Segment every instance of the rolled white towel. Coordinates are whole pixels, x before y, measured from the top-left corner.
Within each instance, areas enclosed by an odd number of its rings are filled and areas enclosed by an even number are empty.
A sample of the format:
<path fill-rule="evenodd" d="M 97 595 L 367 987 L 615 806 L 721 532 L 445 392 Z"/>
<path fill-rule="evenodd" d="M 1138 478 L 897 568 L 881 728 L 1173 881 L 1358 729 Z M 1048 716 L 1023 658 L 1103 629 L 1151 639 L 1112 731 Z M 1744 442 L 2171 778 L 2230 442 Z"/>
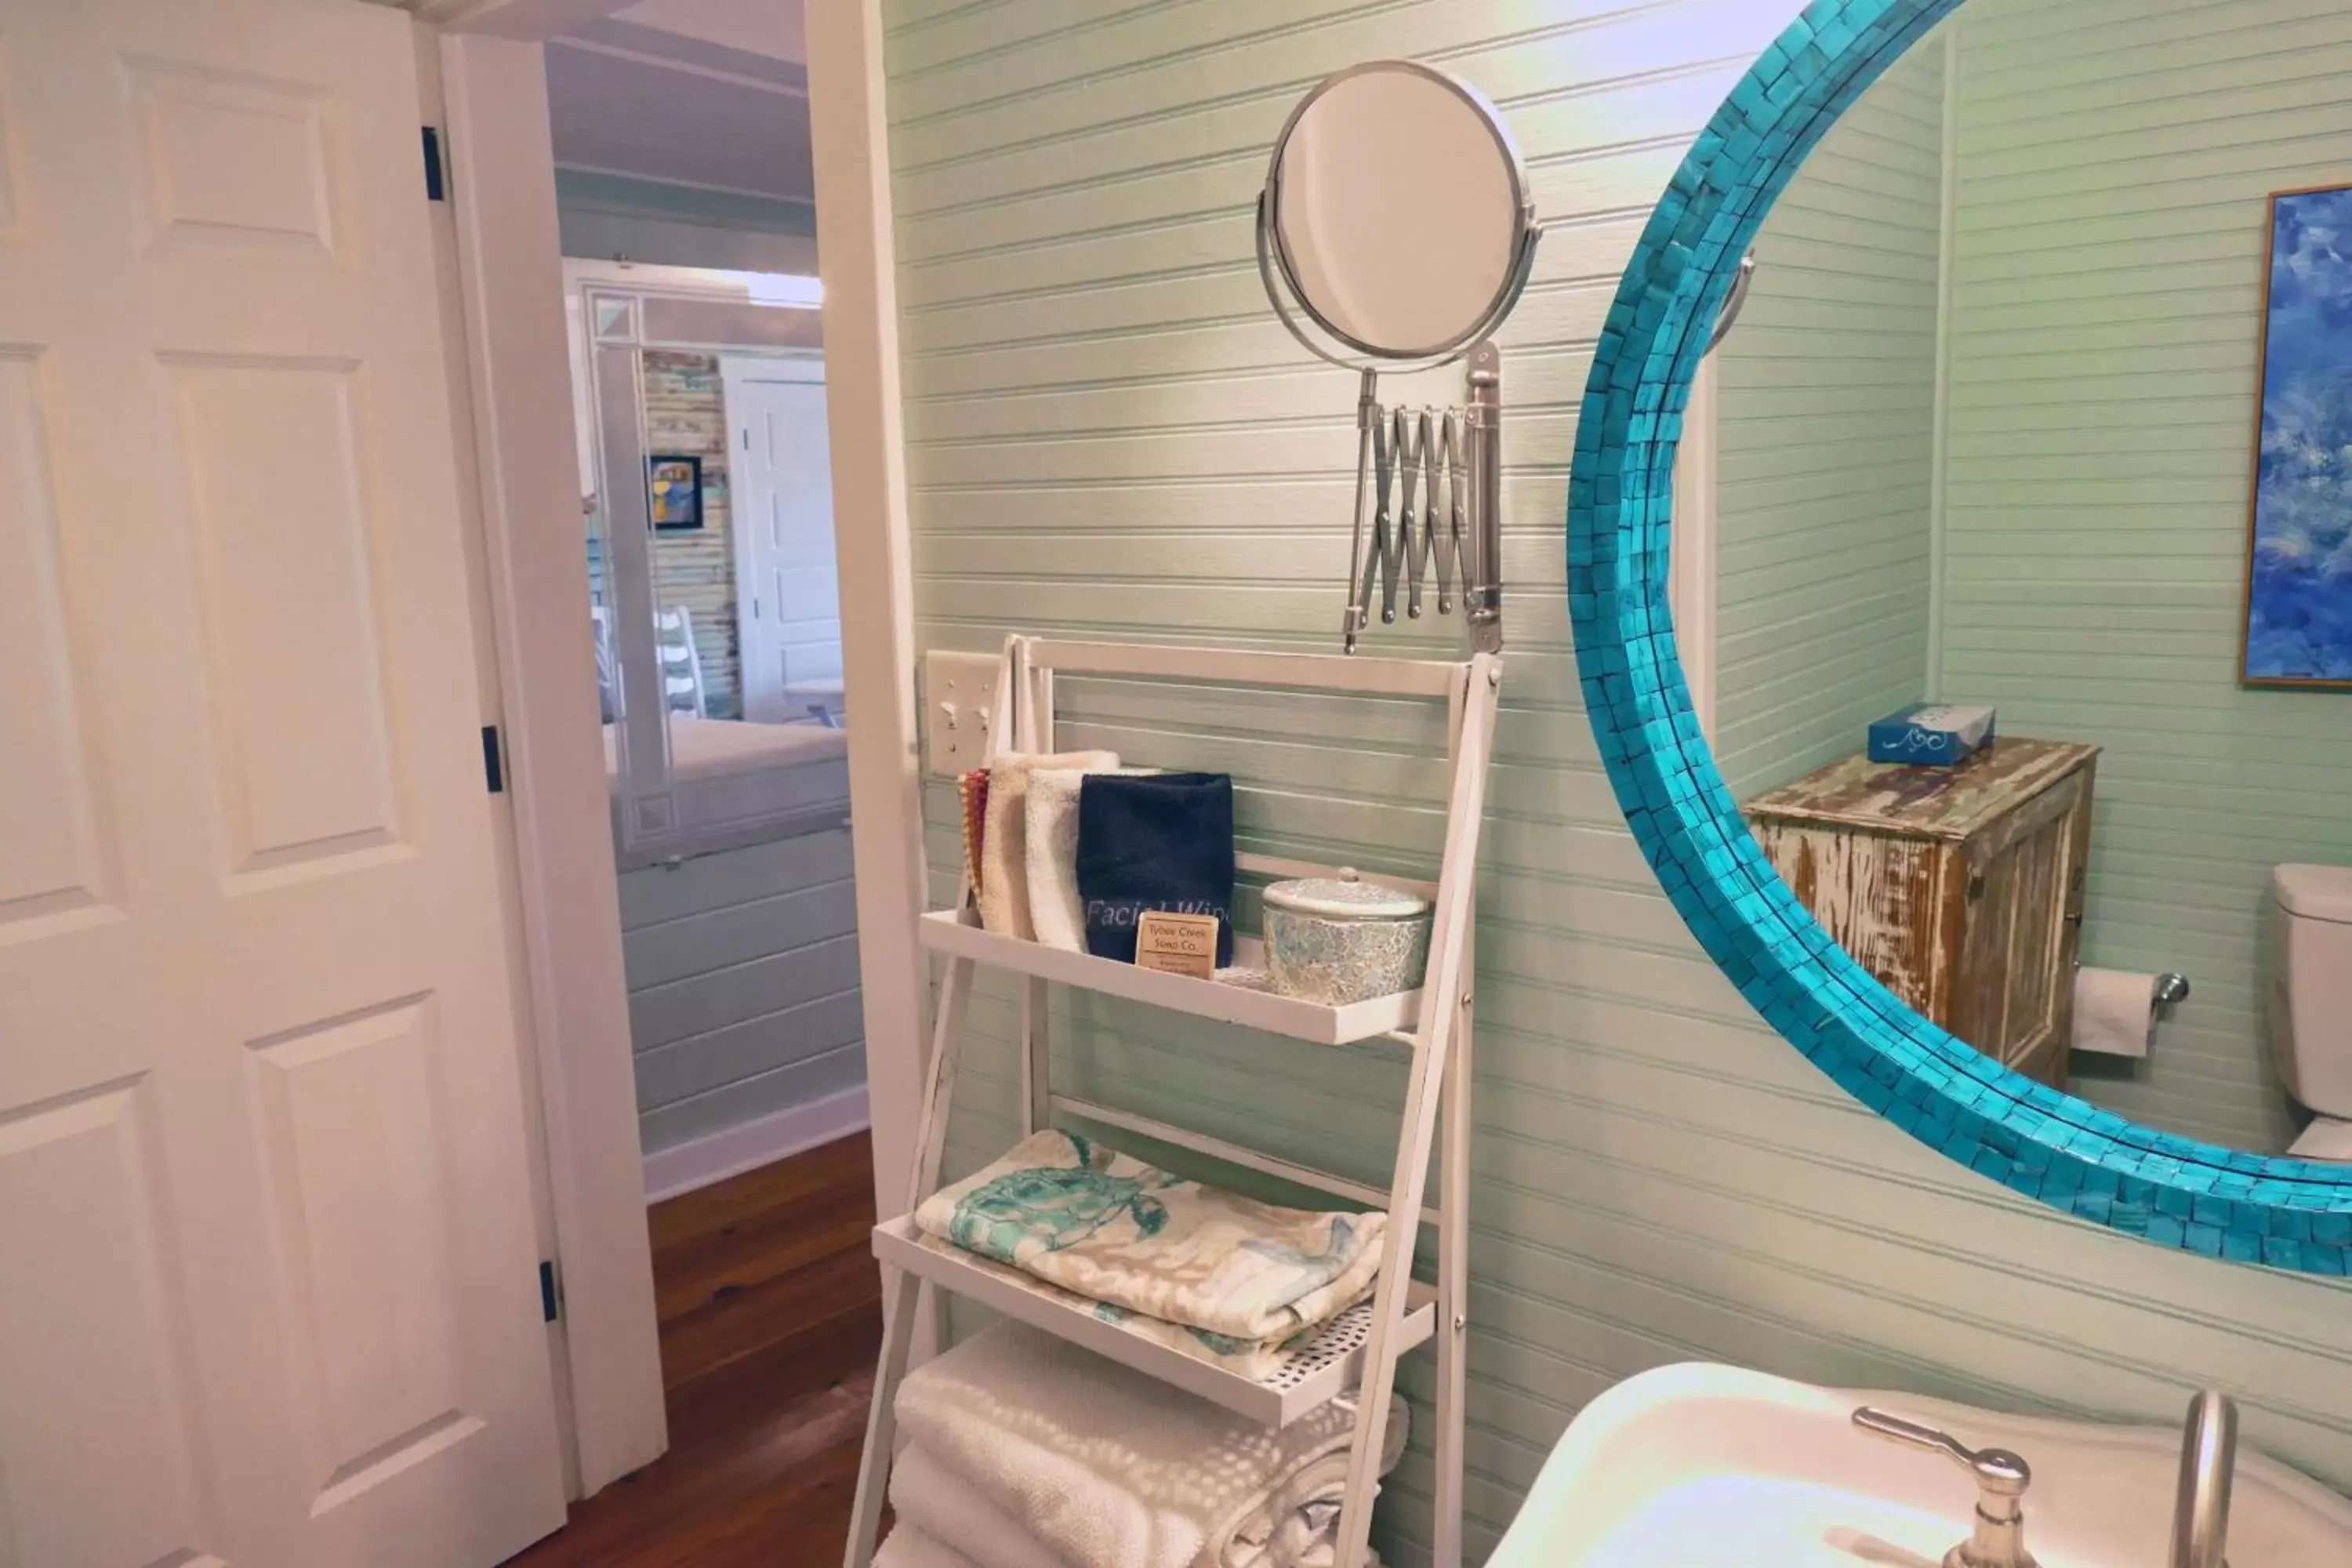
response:
<path fill-rule="evenodd" d="M 1289 1529 L 1308 1501 L 1336 1499 L 1354 1423 L 1351 1412 L 1328 1405 L 1274 1430 L 1016 1321 L 1007 1321 L 963 1342 L 909 1375 L 901 1385 L 895 1408 L 908 1439 L 1066 1564 L 1098 1568 L 1270 1568 L 1310 1542 Z M 1392 1465 L 1404 1442 L 1405 1407 L 1391 1399 L 1381 1469 Z M 1275 1517 L 1277 1500 L 1301 1494 L 1286 1517 Z M 1043 1568 L 1043 1564 L 1006 1562 L 1001 1568 Z"/>
<path fill-rule="evenodd" d="M 899 1454 L 893 1467 L 887 1493 L 902 1532 L 912 1531 L 931 1543 L 948 1544 L 980 1568 L 1071 1568 L 1070 1564 L 919 1444 L 910 1444 Z M 1340 1499 L 1344 1494 L 1345 1452 L 1316 1461 L 1286 1484 L 1273 1503 L 1244 1522 L 1238 1534 L 1208 1558 L 1205 1568 L 1331 1568 Z M 1382 1474 L 1393 1467 L 1404 1446 L 1403 1421 L 1391 1423 L 1384 1448 Z M 1378 1555 L 1369 1554 L 1363 1568 L 1379 1568 Z M 926 1568 L 909 1559 L 904 1568 Z"/>
<path fill-rule="evenodd" d="M 889 1535 L 880 1543 L 871 1561 L 872 1568 L 982 1568 L 971 1557 L 903 1520 L 895 1524 Z"/>
<path fill-rule="evenodd" d="M 1278 1556 L 1272 1547 L 1251 1549 L 1248 1554 L 1237 1559 L 1229 1559 L 1230 1568 L 1332 1568 L 1336 1559 L 1336 1528 L 1328 1526 L 1323 1533 L 1310 1545 L 1290 1557 Z M 1376 1549 L 1368 1545 L 1361 1568 L 1383 1568 Z"/>
<path fill-rule="evenodd" d="M 898 1513 L 898 1522 L 875 1556 L 875 1568 L 1071 1568 L 1044 1544 L 919 1445 L 910 1443 L 889 1470 L 889 1503 Z M 1282 1527 L 1258 1540 L 1234 1540 L 1213 1563 L 1213 1568 L 1330 1568 L 1339 1521 L 1337 1504 L 1321 1504 L 1282 1521 Z M 1363 1568 L 1381 1568 L 1380 1552 L 1366 1552 Z M 1401 1431 L 1394 1443 L 1401 1451 L 1405 1442 Z"/>
<path fill-rule="evenodd" d="M 1007 753 L 992 762 L 985 809 L 979 909 L 983 927 L 992 932 L 1030 940 L 1036 936 L 1030 910 L 1026 843 L 1026 802 L 1030 772 L 1036 768 L 1089 771 L 1118 767 L 1118 754 L 1106 752 L 1076 752 L 1045 754 Z"/>
<path fill-rule="evenodd" d="M 895 1568 L 961 1568 L 966 1560 L 976 1568 L 1071 1568 L 1065 1561 L 919 1444 L 908 1444 L 889 1473 L 889 1503 L 899 1514 L 895 1534 L 908 1538 Z M 1284 1488 L 1284 1498 L 1243 1525 L 1241 1534 L 1216 1554 L 1213 1568 L 1331 1568 L 1348 1454 L 1320 1459 Z M 1404 1449 L 1404 1422 L 1391 1422 L 1381 1472 L 1392 1468 Z M 1381 1568 L 1380 1552 L 1368 1552 L 1363 1568 Z M 892 1568 L 882 1554 L 875 1554 L 875 1568 Z"/>
<path fill-rule="evenodd" d="M 1349 1461 L 1345 1447 L 1323 1453 L 1294 1469 L 1265 1495 L 1263 1504 L 1234 1522 L 1226 1539 L 1212 1543 L 1217 1552 L 1212 1568 L 1327 1568 L 1332 1559 Z M 1379 1475 L 1387 1476 L 1402 1458 L 1406 1438 L 1405 1407 L 1398 1401 L 1384 1429 Z"/>
<path fill-rule="evenodd" d="M 917 1442 L 902 1449 L 892 1468 L 887 1494 L 902 1527 L 912 1526 L 936 1540 L 952 1542 L 982 1568 L 1070 1568 L 1066 1563 Z"/>

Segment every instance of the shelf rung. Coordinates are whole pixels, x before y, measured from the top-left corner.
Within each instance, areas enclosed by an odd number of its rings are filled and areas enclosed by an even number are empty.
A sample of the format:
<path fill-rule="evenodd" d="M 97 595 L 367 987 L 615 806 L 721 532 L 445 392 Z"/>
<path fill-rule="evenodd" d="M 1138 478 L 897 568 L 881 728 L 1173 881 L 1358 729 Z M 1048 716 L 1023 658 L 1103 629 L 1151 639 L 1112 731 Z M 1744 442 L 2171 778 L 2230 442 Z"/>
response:
<path fill-rule="evenodd" d="M 1388 1211 L 1392 1196 L 1381 1189 L 1308 1167 L 1295 1164 L 1209 1135 L 1076 1097 L 1055 1093 L 1050 1097 L 1050 1109 L 1129 1131 L 1318 1191 L 1354 1199 L 1372 1209 Z M 1442 1227 L 1443 1215 L 1437 1207 L 1425 1206 L 1420 1211 L 1423 1224 Z"/>
<path fill-rule="evenodd" d="M 1448 697 L 1465 679 L 1465 662 L 1276 653 L 1182 646 L 1125 644 L 1032 638 L 1025 645 L 1031 666 L 1072 674 L 1190 679 L 1265 688 L 1330 690 L 1389 696 Z"/>
<path fill-rule="evenodd" d="M 1422 994 L 1419 989 L 1336 1006 L 1284 995 L 1266 988 L 1150 971 L 1137 965 L 986 931 L 970 910 L 929 911 L 919 923 L 919 938 L 924 947 L 1018 973 L 1323 1045 L 1341 1046 L 1386 1036 L 1417 1023 Z M 1238 968 L 1263 968 L 1263 948 L 1255 937 L 1236 936 L 1234 959 Z"/>

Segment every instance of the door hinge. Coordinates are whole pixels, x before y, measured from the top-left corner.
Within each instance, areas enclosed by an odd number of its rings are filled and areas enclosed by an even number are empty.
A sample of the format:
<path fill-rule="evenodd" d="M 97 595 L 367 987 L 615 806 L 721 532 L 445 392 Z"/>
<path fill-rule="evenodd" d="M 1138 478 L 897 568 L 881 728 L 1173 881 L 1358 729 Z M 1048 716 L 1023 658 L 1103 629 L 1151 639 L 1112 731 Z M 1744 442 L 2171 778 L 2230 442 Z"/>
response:
<path fill-rule="evenodd" d="M 504 784 L 501 738 L 499 727 L 493 724 L 482 726 L 481 736 L 486 779 L 488 794 L 504 793 Z"/>
<path fill-rule="evenodd" d="M 542 1260 L 538 1264 L 540 1290 L 544 1322 L 556 1322 L 561 1315 L 561 1300 L 557 1279 L 555 1263 L 551 1260 Z"/>
<path fill-rule="evenodd" d="M 443 156 L 441 132 L 437 127 L 427 125 L 421 128 L 427 200 L 438 202 L 446 199 L 446 184 Z"/>

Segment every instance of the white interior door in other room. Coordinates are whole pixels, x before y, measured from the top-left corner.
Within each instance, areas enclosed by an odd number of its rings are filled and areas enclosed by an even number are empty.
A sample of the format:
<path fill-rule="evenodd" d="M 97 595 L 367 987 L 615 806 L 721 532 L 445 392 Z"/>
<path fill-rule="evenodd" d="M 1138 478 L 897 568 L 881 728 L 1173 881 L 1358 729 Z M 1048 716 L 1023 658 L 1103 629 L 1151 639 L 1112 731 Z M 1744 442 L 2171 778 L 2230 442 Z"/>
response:
<path fill-rule="evenodd" d="M 14 1568 L 487 1568 L 562 1521 L 562 1485 L 530 1220 L 519 1044 L 504 951 L 424 181 L 410 20 L 345 0 L 45 0 L 0 12 L 0 1561 Z"/>
<path fill-rule="evenodd" d="M 824 374 L 821 360 L 729 356 L 722 361 L 722 378 L 730 433 L 730 478 L 745 717 L 757 721 L 779 721 L 805 716 L 811 702 L 837 703 L 842 684 L 841 631 Z"/>

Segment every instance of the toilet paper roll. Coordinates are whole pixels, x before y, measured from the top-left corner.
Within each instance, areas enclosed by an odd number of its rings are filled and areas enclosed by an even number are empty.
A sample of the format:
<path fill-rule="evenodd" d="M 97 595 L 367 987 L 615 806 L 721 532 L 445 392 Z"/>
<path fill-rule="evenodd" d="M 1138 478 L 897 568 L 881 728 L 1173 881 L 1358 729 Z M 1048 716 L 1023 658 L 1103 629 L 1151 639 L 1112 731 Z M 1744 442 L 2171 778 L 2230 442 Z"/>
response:
<path fill-rule="evenodd" d="M 2087 968 L 2076 972 L 2073 1048 L 2099 1054 L 2137 1058 L 2147 1058 L 2153 1044 L 2158 1019 L 2157 975 Z"/>

